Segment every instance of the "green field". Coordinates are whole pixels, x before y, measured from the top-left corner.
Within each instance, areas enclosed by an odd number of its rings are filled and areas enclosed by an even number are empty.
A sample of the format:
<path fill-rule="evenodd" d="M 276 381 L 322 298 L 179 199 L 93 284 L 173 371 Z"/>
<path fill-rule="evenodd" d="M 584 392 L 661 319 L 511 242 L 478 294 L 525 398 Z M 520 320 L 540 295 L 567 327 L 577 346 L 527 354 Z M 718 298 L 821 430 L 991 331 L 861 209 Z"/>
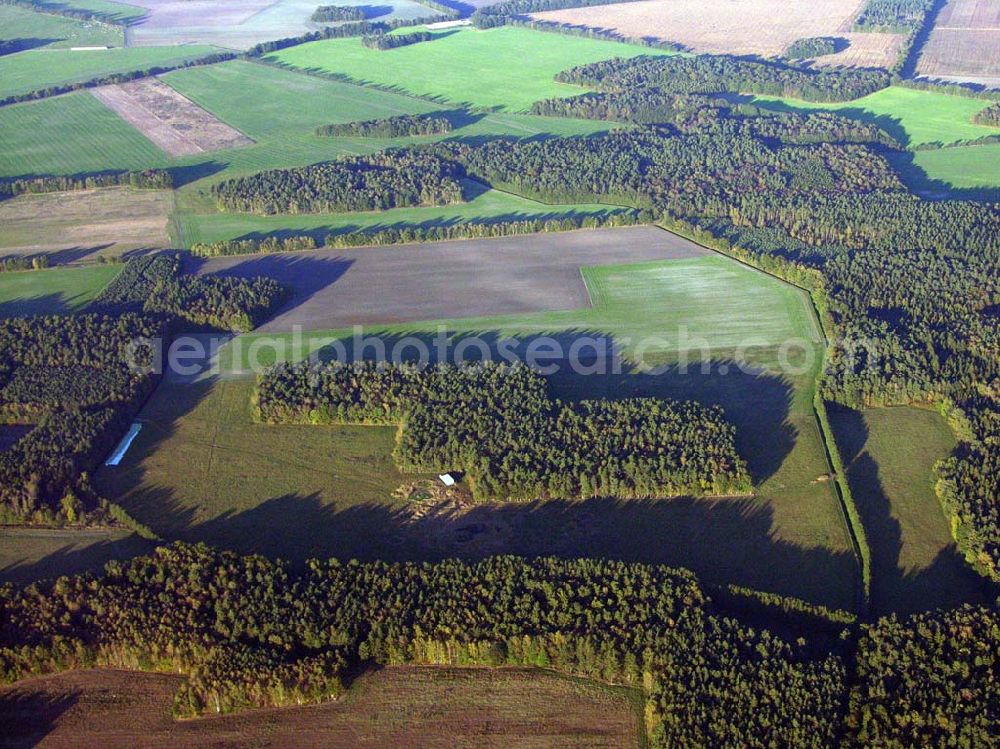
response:
<path fill-rule="evenodd" d="M 803 110 L 826 109 L 853 118 L 875 123 L 897 138 L 905 147 L 934 142 L 948 144 L 1000 133 L 1000 128 L 977 125 L 972 122 L 972 117 L 988 105 L 989 101 L 895 86 L 891 86 L 863 98 L 841 103 L 817 103 L 774 97 L 755 97 L 755 103 L 783 110 Z"/>
<path fill-rule="evenodd" d="M 136 48 L 115 48 L 104 50 L 35 50 L 0 57 L 0 98 L 66 84 L 76 83 L 111 74 L 162 66 L 174 65 L 215 52 L 216 48 L 202 45 L 191 46 Z"/>
<path fill-rule="evenodd" d="M 125 559 L 151 551 L 152 544 L 126 531 L 75 529 L 53 529 L 6 527 L 0 529 L 0 583 L 8 582 L 23 585 L 40 580 L 90 571 L 99 571 L 110 559 Z"/>
<path fill-rule="evenodd" d="M 486 31 L 463 29 L 440 32 L 430 41 L 386 51 L 365 48 L 358 38 L 322 41 L 289 48 L 267 58 L 291 67 L 337 75 L 357 82 L 390 88 L 452 104 L 517 111 L 527 110 L 536 100 L 580 93 L 580 88 L 557 83 L 553 79 L 557 73 L 577 65 L 613 58 L 667 53 L 641 46 L 552 34 L 514 27 L 503 27 Z"/>
<path fill-rule="evenodd" d="M 120 28 L 53 15 L 40 13 L 16 6 L 8 5 L 0 5 L 0 40 L 21 40 L 22 49 L 45 48 L 64 48 L 76 46 L 121 46 L 123 42 L 123 34 Z"/>
<path fill-rule="evenodd" d="M 330 233 L 338 234 L 352 231 L 390 228 L 443 226 L 468 222 L 486 223 L 508 220 L 540 219 L 545 220 L 584 215 L 604 215 L 617 209 L 606 205 L 580 204 L 561 206 L 546 204 L 501 191 L 484 189 L 475 182 L 475 187 L 467 203 L 441 207 L 400 208 L 383 211 L 340 214 L 316 214 L 261 216 L 216 212 L 208 213 L 203 201 L 190 200 L 195 209 L 179 212 L 173 220 L 175 239 L 178 246 L 188 247 L 197 242 L 210 242 L 252 236 L 312 235 L 321 244 Z"/>
<path fill-rule="evenodd" d="M 722 405 L 738 428 L 738 448 L 749 462 L 759 491 L 755 498 L 634 501 L 539 502 L 522 505 L 482 505 L 455 516 L 427 516 L 415 523 L 392 492 L 404 479 L 391 464 L 392 429 L 255 425 L 248 420 L 249 380 L 223 379 L 164 384 L 140 417 L 148 424 L 120 469 L 102 469 L 97 476 L 100 490 L 160 534 L 296 558 L 317 554 L 367 558 L 424 559 L 494 553 L 588 555 L 690 566 L 712 582 L 735 582 L 841 607 L 853 606 L 857 573 L 811 406 L 821 349 L 807 298 L 797 290 L 725 258 L 710 255 L 699 259 L 585 270 L 595 309 L 499 318 L 438 321 L 386 327 L 386 337 L 432 333 L 442 323 L 459 338 L 470 332 L 528 338 L 544 332 L 566 341 L 586 332 L 610 334 L 620 342 L 652 335 L 676 336 L 678 325 L 686 325 L 692 338 L 708 337 L 710 372 L 695 366 L 686 375 L 673 365 L 650 374 L 624 370 L 593 375 L 559 374 L 550 379 L 555 393 L 564 398 L 646 396 L 693 398 Z M 814 359 L 812 366 L 790 376 L 747 368 L 745 372 L 727 363 L 737 344 L 749 336 L 762 346 L 747 355 L 759 364 L 776 362 L 775 343 L 799 337 Z M 678 362 L 677 344 L 667 341 L 650 349 L 655 363 Z"/>
<path fill-rule="evenodd" d="M 956 550 L 947 520 L 933 489 L 933 464 L 948 455 L 955 446 L 955 439 L 944 419 L 935 411 L 909 407 L 857 410 L 834 408 L 830 410 L 831 423 L 846 464 L 849 481 L 872 547 L 873 567 L 872 603 L 876 613 L 920 611 L 935 607 L 949 607 L 976 600 L 982 596 L 980 582 Z"/>
<path fill-rule="evenodd" d="M 920 151 L 913 154 L 912 165 L 918 167 L 928 178 L 960 190 L 981 191 L 991 191 L 994 195 L 1000 186 L 1000 144 L 975 146 L 961 146 L 936 150 Z"/>
<path fill-rule="evenodd" d="M 69 8 L 76 8 L 90 11 L 116 23 L 131 23 L 143 17 L 147 12 L 144 8 L 126 3 L 116 2 L 112 0 L 57 0 L 57 4 Z"/>
<path fill-rule="evenodd" d="M 109 265 L 97 265 L 84 268 L 58 268 L 35 271 L 0 272 L 0 317 L 48 314 L 61 314 L 77 310 L 92 300 L 120 271 L 121 266 Z"/>

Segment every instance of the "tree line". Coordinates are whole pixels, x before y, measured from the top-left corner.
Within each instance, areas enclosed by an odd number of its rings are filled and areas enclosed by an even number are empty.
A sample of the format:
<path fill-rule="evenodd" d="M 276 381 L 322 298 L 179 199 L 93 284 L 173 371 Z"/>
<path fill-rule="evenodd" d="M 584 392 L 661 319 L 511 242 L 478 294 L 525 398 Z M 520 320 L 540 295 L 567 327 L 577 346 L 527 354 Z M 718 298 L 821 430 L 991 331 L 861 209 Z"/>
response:
<path fill-rule="evenodd" d="M 393 138 L 445 134 L 452 131 L 452 124 L 447 118 L 433 115 L 416 115 L 406 114 L 386 118 L 333 124 L 317 127 L 316 134 L 320 136 L 376 138 Z"/>
<path fill-rule="evenodd" d="M 314 365 L 309 363 L 279 366 L 260 376 L 254 398 L 254 417 L 266 423 L 340 423 L 401 424 L 393 457 L 405 471 L 463 471 L 475 498 L 511 500 L 606 497 L 643 498 L 695 494 L 731 495 L 748 493 L 752 486 L 746 466 L 735 450 L 735 430 L 718 407 L 707 408 L 695 403 L 653 399 L 603 400 L 563 403 L 550 398 L 545 380 L 527 367 L 499 365 L 421 367 L 370 363 Z"/>
<path fill-rule="evenodd" d="M 316 702 L 343 694 L 346 679 L 366 666 L 412 664 L 538 666 L 640 689 L 646 698 L 645 716 L 652 747 L 989 746 L 999 711 L 1000 615 L 996 607 L 973 607 L 883 619 L 862 628 L 857 644 L 845 636 L 833 651 L 812 638 L 791 640 L 731 617 L 689 571 L 672 568 L 594 559 L 492 557 L 474 562 L 411 563 L 312 561 L 299 568 L 258 556 L 244 557 L 199 546 L 176 544 L 127 562 L 111 561 L 102 575 L 79 575 L 21 589 L 5 585 L 0 596 L 0 673 L 6 681 L 73 668 L 103 666 L 171 671 L 187 676 L 175 700 L 175 714 L 224 713 L 244 708 Z"/>
<path fill-rule="evenodd" d="M 311 20 L 318 23 L 329 22 L 358 21 L 362 21 L 366 19 L 366 14 L 363 6 L 351 6 L 321 5 L 314 10 L 311 16 Z"/>
<path fill-rule="evenodd" d="M 401 47 L 428 41 L 434 38 L 434 34 L 427 31 L 420 31 L 403 34 L 393 34 L 379 33 L 362 36 L 362 45 L 370 49 L 383 50 L 389 50 Z"/>
<path fill-rule="evenodd" d="M 92 189 L 101 187 L 120 186 L 127 186 L 144 189 L 171 189 L 174 185 L 172 175 L 168 170 L 156 169 L 138 171 L 105 172 L 71 176 L 58 176 L 24 177 L 0 180 L 0 200 L 24 194 L 32 194 Z"/>
<path fill-rule="evenodd" d="M 220 209 L 261 214 L 364 211 L 416 206 L 445 205 L 463 202 L 462 171 L 457 164 L 445 161 L 431 154 L 407 150 L 394 150 L 369 155 L 345 157 L 337 160 L 303 167 L 271 170 L 223 181 L 212 186 L 211 192 Z"/>
<path fill-rule="evenodd" d="M 503 0 L 497 3 L 478 8 L 474 11 L 471 17 L 472 22 L 477 28 L 486 29 L 504 25 L 514 18 L 526 16 L 532 13 L 566 9 L 633 2 L 637 0 Z"/>

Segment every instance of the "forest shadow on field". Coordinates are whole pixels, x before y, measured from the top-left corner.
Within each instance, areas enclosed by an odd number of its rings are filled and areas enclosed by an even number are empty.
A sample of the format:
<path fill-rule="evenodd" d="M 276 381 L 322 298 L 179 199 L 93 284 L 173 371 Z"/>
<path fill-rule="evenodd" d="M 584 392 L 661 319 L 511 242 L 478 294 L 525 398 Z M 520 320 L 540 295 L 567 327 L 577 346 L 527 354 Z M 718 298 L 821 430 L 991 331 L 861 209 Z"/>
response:
<path fill-rule="evenodd" d="M 76 691 L 54 694 L 43 691 L 31 691 L 31 687 L 26 685 L 0 691 L 0 726 L 3 726 L 3 735 L 0 739 L 0 745 L 14 749 L 26 749 L 40 745 L 53 730 L 59 718 L 79 702 L 80 693 Z"/>
<path fill-rule="evenodd" d="M 849 483 L 866 531 L 872 555 L 872 609 L 877 616 L 892 613 L 908 614 L 938 608 L 951 608 L 966 602 L 983 604 L 1000 593 L 968 566 L 953 543 L 938 552 L 929 565 L 904 569 L 901 562 L 904 541 L 902 525 L 894 515 L 891 497 L 886 494 L 878 462 L 867 449 L 869 432 L 862 413 L 832 404 L 829 409 L 846 469 Z M 940 507 L 936 503 L 926 511 L 941 514 L 940 523 L 946 522 Z"/>
<path fill-rule="evenodd" d="M 0 301 L 0 319 L 9 317 L 38 315 L 67 314 L 73 311 L 69 301 L 62 293 L 53 293 L 4 301 Z"/>
<path fill-rule="evenodd" d="M 38 559 L 21 558 L 12 560 L 0 569 L 0 583 L 9 582 L 19 585 L 25 585 L 35 582 L 54 579 L 61 576 L 91 572 L 100 573 L 108 562 L 117 559 L 123 560 L 148 553 L 155 547 L 155 543 L 144 539 L 136 535 L 132 535 L 116 540 L 106 539 L 97 540 L 82 547 L 78 542 L 68 543 Z M 28 538 L 20 543 L 31 543 Z"/>
<path fill-rule="evenodd" d="M 897 172 L 901 180 L 907 188 L 925 200 L 972 200 L 996 202 L 1000 201 L 1000 175 L 996 176 L 999 184 L 995 187 L 963 188 L 954 186 L 945 180 L 931 178 L 927 173 L 916 161 L 916 153 L 908 151 L 888 152 L 883 154 Z M 944 150 L 951 148 L 946 146 Z"/>
<path fill-rule="evenodd" d="M 7 55 L 25 51 L 42 47 L 64 40 L 60 38 L 17 38 L 13 39 L 0 40 L 0 57 Z"/>

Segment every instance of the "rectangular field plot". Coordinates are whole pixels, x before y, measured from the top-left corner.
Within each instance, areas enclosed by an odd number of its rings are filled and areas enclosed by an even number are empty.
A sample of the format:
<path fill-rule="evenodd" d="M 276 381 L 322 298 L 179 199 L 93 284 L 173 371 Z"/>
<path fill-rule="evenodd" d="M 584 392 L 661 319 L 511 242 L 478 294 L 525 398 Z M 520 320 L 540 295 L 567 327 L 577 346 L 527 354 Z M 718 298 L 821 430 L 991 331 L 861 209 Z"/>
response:
<path fill-rule="evenodd" d="M 176 157 L 251 145 L 253 141 L 192 102 L 157 78 L 147 78 L 126 83 L 99 87 L 92 90 L 92 94 L 169 155 Z"/>
<path fill-rule="evenodd" d="M 327 330 L 355 325 L 386 324 L 427 320 L 561 310 L 581 310 L 590 306 L 590 298 L 580 273 L 581 266 L 698 257 L 707 252 L 691 242 L 653 227 L 588 231 L 481 240 L 467 240 L 407 246 L 316 251 L 251 258 L 230 257 L 208 260 L 201 269 L 202 273 L 238 276 L 267 275 L 289 285 L 297 292 L 287 310 L 260 328 L 261 332 L 289 332 L 296 324 L 307 330 Z"/>
<path fill-rule="evenodd" d="M 171 718 L 171 706 L 182 681 L 179 676 L 108 670 L 83 670 L 27 680 L 0 689 L 0 721 L 5 727 L 5 745 L 17 749 L 30 746 L 92 746 L 104 749 L 130 749 L 268 746 L 297 748 L 354 749 L 359 746 L 440 749 L 511 746 L 538 749 L 637 749 L 645 744 L 641 693 L 623 688 L 610 687 L 541 670 L 422 667 L 386 667 L 354 679 L 343 698 L 319 705 L 258 710 L 179 722 Z M 48 729 L 43 742 L 37 743 L 39 721 Z"/>
<path fill-rule="evenodd" d="M 59 268 L 43 270 L 0 273 L 0 317 L 32 315 L 65 314 L 78 310 L 91 301 L 120 271 L 121 265 L 96 265 L 83 268 Z"/>
<path fill-rule="evenodd" d="M 948 0 L 938 15 L 933 29 L 921 52 L 917 66 L 917 73 L 924 76 L 954 80 L 962 80 L 1000 88 L 1000 4 L 993 0 Z"/>
<path fill-rule="evenodd" d="M 783 0 L 732 0 L 706 3 L 702 0 L 647 0 L 642 2 L 568 9 L 531 14 L 535 19 L 612 30 L 626 37 L 637 38 L 651 37 L 678 43 L 701 53 L 772 56 L 781 55 L 792 42 L 802 38 L 833 35 L 848 40 L 849 46 L 845 51 L 822 59 L 825 64 L 886 67 L 894 62 L 903 37 L 897 34 L 858 34 L 850 31 L 853 19 L 863 3 L 858 0 L 818 0 L 790 3 Z"/>
<path fill-rule="evenodd" d="M 66 84 L 72 84 L 111 74 L 179 64 L 217 51 L 213 46 L 180 46 L 142 49 L 117 48 L 97 50 L 41 49 L 0 57 L 0 98 Z"/>
<path fill-rule="evenodd" d="M 263 41 L 298 36 L 322 27 L 309 19 L 319 5 L 328 4 L 321 0 L 132 0 L 147 10 L 146 17 L 128 28 L 126 35 L 130 46 L 169 45 L 183 43 L 211 44 L 234 49 L 244 49 Z M 364 0 L 345 0 L 339 5 L 367 7 L 370 18 L 377 20 L 412 19 L 431 16 L 438 12 L 411 0 L 387 0 L 383 3 L 369 3 Z"/>
<path fill-rule="evenodd" d="M 172 192 L 160 190 L 136 190 L 125 187 L 20 196 L 0 203 L 0 256 L 47 254 L 49 266 L 93 259 L 101 255 L 120 255 L 127 251 L 139 249 L 159 249 L 169 247 L 168 224 L 173 198 Z"/>
<path fill-rule="evenodd" d="M 86 572 L 99 572 L 111 559 L 125 559 L 151 551 L 154 545 L 126 531 L 112 530 L 22 528 L 0 528 L 0 583 L 10 582 L 19 585 L 26 585 L 33 582 Z"/>
<path fill-rule="evenodd" d="M 10 49 L 18 51 L 41 48 L 65 48 L 79 46 L 121 46 L 123 42 L 123 34 L 120 29 L 105 25 L 81 21 L 70 18 L 37 12 L 13 5 L 0 5 L 0 41 L 5 41 Z"/>
<path fill-rule="evenodd" d="M 358 38 L 321 41 L 281 50 L 267 59 L 292 67 L 338 75 L 354 81 L 393 89 L 454 104 L 501 108 L 507 111 L 523 111 L 539 99 L 579 94 L 580 88 L 555 82 L 553 78 L 557 73 L 577 65 L 618 57 L 665 54 L 659 50 L 607 41 L 550 34 L 510 26 L 484 31 L 467 28 L 440 32 L 430 41 L 385 51 L 366 48 Z"/>
<path fill-rule="evenodd" d="M 832 408 L 829 415 L 847 470 L 848 479 L 871 545 L 873 570 L 872 603 L 876 614 L 921 611 L 937 607 L 946 608 L 985 598 L 984 583 L 964 562 L 951 535 L 949 523 L 934 492 L 933 463 L 946 457 L 955 446 L 955 440 L 945 420 L 935 411 L 905 407 L 859 410 Z"/>

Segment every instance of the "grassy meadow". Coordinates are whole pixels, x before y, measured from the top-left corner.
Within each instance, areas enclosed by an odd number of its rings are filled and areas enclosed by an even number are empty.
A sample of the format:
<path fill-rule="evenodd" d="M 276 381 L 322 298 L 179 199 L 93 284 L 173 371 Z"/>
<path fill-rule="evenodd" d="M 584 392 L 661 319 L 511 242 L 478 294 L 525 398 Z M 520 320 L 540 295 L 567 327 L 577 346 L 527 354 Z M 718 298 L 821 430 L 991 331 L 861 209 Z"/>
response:
<path fill-rule="evenodd" d="M 65 17 L 35 12 L 21 7 L 10 5 L 0 5 L 0 40 L 5 41 L 19 40 L 20 49 L 45 49 L 65 48 L 77 46 L 121 46 L 124 42 L 122 29 L 109 25 L 82 21 Z"/>
<path fill-rule="evenodd" d="M 162 66 L 174 65 L 215 52 L 217 48 L 201 45 L 139 48 L 116 48 L 101 50 L 38 49 L 0 57 L 0 98 L 66 84 L 72 84 L 111 74 Z"/>
<path fill-rule="evenodd" d="M 955 439 L 945 420 L 936 411 L 912 407 L 857 410 L 830 408 L 830 419 L 847 468 L 848 479 L 872 548 L 873 566 L 872 604 L 876 614 L 917 611 L 935 607 L 950 607 L 982 597 L 979 580 L 956 550 L 948 522 L 934 491 L 933 465 L 955 448 Z"/>
<path fill-rule="evenodd" d="M 641 46 L 552 34 L 514 27 L 503 27 L 484 31 L 467 28 L 440 31 L 429 41 L 385 51 L 366 49 L 358 38 L 319 41 L 282 50 L 267 59 L 290 67 L 336 75 L 356 82 L 389 88 L 455 105 L 490 108 L 513 112 L 526 110 L 537 100 L 580 93 L 579 87 L 556 83 L 553 79 L 557 73 L 577 65 L 613 58 L 667 53 Z"/>
<path fill-rule="evenodd" d="M 10 582 L 23 585 L 40 580 L 90 571 L 99 571 L 111 559 L 125 559 L 151 551 L 152 544 L 127 531 L 96 529 L 58 529 L 6 527 L 0 529 L 0 583 Z"/>
<path fill-rule="evenodd" d="M 78 310 L 91 301 L 121 270 L 121 265 L 96 265 L 82 268 L 57 268 L 33 271 L 0 272 L 0 317 L 28 315 L 62 314 Z"/>

